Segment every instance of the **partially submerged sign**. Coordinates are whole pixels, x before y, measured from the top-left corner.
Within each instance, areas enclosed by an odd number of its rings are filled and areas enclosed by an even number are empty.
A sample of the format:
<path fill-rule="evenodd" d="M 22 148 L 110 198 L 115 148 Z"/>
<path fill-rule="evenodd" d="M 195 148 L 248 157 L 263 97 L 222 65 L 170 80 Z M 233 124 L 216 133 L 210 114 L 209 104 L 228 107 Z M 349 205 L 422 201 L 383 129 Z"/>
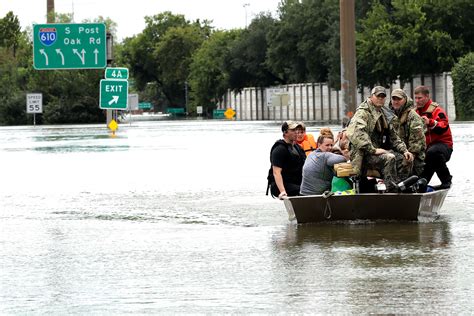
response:
<path fill-rule="evenodd" d="M 228 119 L 232 119 L 235 116 L 236 112 L 231 108 L 229 108 L 224 112 L 224 116 Z"/>
<path fill-rule="evenodd" d="M 40 93 L 28 93 L 26 96 L 26 110 L 28 114 L 42 113 L 42 94 Z"/>

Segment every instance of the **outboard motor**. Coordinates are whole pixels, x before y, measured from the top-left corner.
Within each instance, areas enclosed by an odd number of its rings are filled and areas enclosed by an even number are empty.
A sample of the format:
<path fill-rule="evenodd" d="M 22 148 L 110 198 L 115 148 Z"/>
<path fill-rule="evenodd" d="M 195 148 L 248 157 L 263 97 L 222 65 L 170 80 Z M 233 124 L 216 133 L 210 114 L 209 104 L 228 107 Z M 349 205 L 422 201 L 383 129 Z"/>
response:
<path fill-rule="evenodd" d="M 427 182 L 428 181 L 424 178 L 419 178 L 419 180 L 412 186 L 413 188 L 413 192 L 419 193 L 423 193 L 427 192 L 428 187 Z"/>
<path fill-rule="evenodd" d="M 419 177 L 415 175 L 414 175 L 397 184 L 398 187 L 401 192 L 405 192 L 409 191 L 410 187 L 414 185 L 419 179 Z"/>

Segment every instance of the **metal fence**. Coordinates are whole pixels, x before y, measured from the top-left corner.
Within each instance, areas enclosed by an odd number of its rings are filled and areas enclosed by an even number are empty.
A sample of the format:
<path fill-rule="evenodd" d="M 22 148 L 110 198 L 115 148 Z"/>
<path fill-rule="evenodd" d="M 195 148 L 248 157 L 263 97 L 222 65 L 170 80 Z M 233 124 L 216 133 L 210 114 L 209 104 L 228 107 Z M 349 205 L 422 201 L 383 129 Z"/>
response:
<path fill-rule="evenodd" d="M 218 107 L 219 109 L 234 108 L 237 120 L 273 120 L 277 121 L 290 120 L 312 121 L 324 123 L 341 123 L 344 117 L 344 108 L 340 91 L 332 89 L 325 83 L 303 83 L 274 87 L 260 88 L 252 87 L 244 88 L 240 93 L 235 93 L 229 90 Z M 451 121 L 456 120 L 452 80 L 450 72 L 436 75 L 418 75 L 410 82 L 404 84 L 403 88 L 408 95 L 413 97 L 413 92 L 416 87 L 423 84 L 430 88 L 430 95 L 433 100 L 440 104 L 447 113 Z M 370 95 L 370 88 L 365 88 L 357 94 L 358 105 Z M 398 80 L 388 88 L 389 92 L 402 86 Z M 285 96 L 285 102 L 275 102 L 273 98 Z"/>

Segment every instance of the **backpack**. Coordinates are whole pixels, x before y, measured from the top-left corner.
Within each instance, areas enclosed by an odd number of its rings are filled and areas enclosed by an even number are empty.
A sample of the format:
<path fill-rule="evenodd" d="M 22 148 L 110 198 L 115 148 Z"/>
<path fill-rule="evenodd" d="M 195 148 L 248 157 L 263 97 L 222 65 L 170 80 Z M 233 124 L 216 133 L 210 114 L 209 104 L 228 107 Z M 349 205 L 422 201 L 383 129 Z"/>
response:
<path fill-rule="evenodd" d="M 268 171 L 267 180 L 267 184 L 266 193 L 267 197 L 270 190 L 271 185 L 275 183 L 275 180 L 273 174 L 273 169 L 271 164 L 270 167 Z M 277 146 L 282 145 L 286 146 L 286 142 L 283 140 L 279 140 L 275 142 L 270 151 L 270 159 L 271 161 L 271 156 L 273 151 Z M 272 194 L 272 197 L 276 197 L 274 196 Z"/>

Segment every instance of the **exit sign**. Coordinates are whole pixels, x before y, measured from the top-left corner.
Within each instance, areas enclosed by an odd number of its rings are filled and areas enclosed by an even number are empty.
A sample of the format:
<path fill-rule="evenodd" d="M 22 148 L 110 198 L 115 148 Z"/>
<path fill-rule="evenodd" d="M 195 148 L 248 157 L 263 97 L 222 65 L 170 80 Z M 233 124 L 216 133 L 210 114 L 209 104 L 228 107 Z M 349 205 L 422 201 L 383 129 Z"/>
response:
<path fill-rule="evenodd" d="M 102 79 L 100 82 L 100 105 L 99 103 L 101 109 L 109 109 L 126 110 L 128 103 L 128 81 L 124 80 L 116 80 Z"/>
<path fill-rule="evenodd" d="M 107 67 L 105 71 L 105 78 L 107 79 L 126 80 L 129 78 L 129 72 L 127 68 L 119 67 Z"/>
<path fill-rule="evenodd" d="M 92 23 L 76 24 L 72 23 L 70 24 L 37 24 L 33 25 L 33 67 L 38 70 L 63 69 L 97 69 L 106 67 L 106 28 L 104 23 Z"/>

